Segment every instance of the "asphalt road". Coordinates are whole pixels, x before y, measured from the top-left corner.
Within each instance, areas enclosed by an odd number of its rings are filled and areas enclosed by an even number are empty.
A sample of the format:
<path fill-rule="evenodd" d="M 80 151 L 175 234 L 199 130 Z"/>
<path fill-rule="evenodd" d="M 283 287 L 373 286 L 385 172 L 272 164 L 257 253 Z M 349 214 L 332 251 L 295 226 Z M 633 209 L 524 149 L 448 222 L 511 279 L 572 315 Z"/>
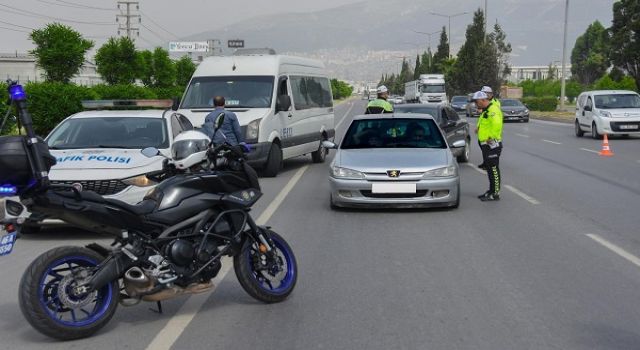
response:
<path fill-rule="evenodd" d="M 570 125 L 533 121 L 528 124 L 506 124 L 501 165 L 504 180 L 501 202 L 482 203 L 475 197 L 489 186 L 486 175 L 473 166 L 461 164 L 462 202 L 458 210 L 356 210 L 330 211 L 328 193 L 328 164 L 312 165 L 307 156 L 287 162 L 285 171 L 276 179 L 261 179 L 265 193 L 255 210 L 256 218 L 261 216 L 290 242 L 299 261 L 300 273 L 296 290 L 286 302 L 269 306 L 258 303 L 243 292 L 231 270 L 218 283 L 214 293 L 164 302 L 165 314 L 159 315 L 147 309 L 151 304 L 119 309 L 110 324 L 94 338 L 66 343 L 55 342 L 34 331 L 22 317 L 17 305 L 17 283 L 26 266 L 36 255 L 55 245 L 76 244 L 102 239 L 87 233 L 51 231 L 21 239 L 11 256 L 0 258 L 0 349 L 256 349 L 630 349 L 640 347 L 640 246 L 638 218 L 640 202 L 640 138 L 610 140 L 615 156 L 607 159 L 597 155 L 601 142 L 587 138 L 577 139 Z M 336 107 L 336 121 L 347 115 L 339 129 L 344 129 L 351 117 L 364 109 L 364 101 L 355 100 Z M 479 149 L 473 148 L 471 165 L 480 162 Z M 286 195 L 279 206 L 272 203 Z"/>

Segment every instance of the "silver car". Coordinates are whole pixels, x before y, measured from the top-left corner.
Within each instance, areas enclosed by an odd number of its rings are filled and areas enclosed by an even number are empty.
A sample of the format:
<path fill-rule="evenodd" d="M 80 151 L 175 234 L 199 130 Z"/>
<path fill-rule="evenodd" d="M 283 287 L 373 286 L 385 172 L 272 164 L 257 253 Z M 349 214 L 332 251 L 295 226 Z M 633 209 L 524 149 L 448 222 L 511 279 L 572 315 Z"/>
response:
<path fill-rule="evenodd" d="M 324 147 L 338 149 L 330 170 L 331 198 L 331 208 L 340 207 L 458 207 L 460 200 L 460 181 L 458 165 L 442 132 L 431 115 L 424 114 L 396 114 L 355 116 L 339 145 L 325 141 Z M 450 146 L 457 148 L 466 146 L 464 141 L 459 141 Z"/>

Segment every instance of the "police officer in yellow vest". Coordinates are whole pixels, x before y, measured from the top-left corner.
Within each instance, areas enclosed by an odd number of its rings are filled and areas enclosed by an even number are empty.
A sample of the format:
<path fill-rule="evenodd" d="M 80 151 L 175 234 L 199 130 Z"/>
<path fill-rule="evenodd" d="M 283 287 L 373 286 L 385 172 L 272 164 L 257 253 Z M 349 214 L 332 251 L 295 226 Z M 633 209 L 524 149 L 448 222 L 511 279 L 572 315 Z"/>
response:
<path fill-rule="evenodd" d="M 483 201 L 495 201 L 500 199 L 501 177 L 499 166 L 499 160 L 502 149 L 503 114 L 498 104 L 492 101 L 485 92 L 479 91 L 472 96 L 478 107 L 483 110 L 482 114 L 479 116 L 478 121 L 477 133 L 482 152 L 485 168 L 487 170 L 489 181 L 489 190 L 478 197 Z"/>
<path fill-rule="evenodd" d="M 372 114 L 393 113 L 393 105 L 387 101 L 389 94 L 387 87 L 382 85 L 377 88 L 377 99 L 373 100 L 368 104 L 366 109 L 365 114 Z"/>

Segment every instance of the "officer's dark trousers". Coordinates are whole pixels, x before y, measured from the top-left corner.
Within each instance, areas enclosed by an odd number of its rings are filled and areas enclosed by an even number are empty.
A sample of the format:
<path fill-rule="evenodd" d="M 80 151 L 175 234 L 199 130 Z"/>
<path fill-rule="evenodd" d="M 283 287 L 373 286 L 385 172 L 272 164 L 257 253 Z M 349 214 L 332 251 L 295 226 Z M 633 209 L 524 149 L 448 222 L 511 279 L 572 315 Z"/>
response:
<path fill-rule="evenodd" d="M 499 159 L 501 154 L 502 148 L 502 142 L 497 148 L 491 149 L 490 146 L 485 144 L 481 145 L 483 160 L 485 167 L 487 171 L 489 182 L 489 193 L 494 194 L 499 194 L 501 187 L 501 176 L 499 166 Z"/>

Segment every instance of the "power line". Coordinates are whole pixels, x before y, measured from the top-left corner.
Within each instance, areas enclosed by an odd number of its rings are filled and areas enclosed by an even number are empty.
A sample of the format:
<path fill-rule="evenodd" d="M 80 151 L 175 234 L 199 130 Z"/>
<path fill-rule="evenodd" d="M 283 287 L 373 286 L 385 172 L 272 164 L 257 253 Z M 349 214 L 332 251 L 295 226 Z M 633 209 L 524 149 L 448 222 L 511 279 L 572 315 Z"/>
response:
<path fill-rule="evenodd" d="M 17 32 L 27 33 L 31 33 L 32 32 L 17 29 L 11 28 L 0 26 L 0 30 L 1 29 Z"/>
<path fill-rule="evenodd" d="M 6 24 L 14 27 L 18 27 L 26 29 L 35 30 L 35 28 L 28 27 L 11 23 L 3 21 L 0 20 L 0 23 Z"/>
<path fill-rule="evenodd" d="M 170 35 L 174 38 L 178 39 L 178 36 L 171 32 L 166 29 L 162 26 L 156 22 L 150 17 L 147 14 L 140 10 L 139 12 L 147 19 L 157 27 L 159 28 Z"/>
<path fill-rule="evenodd" d="M 68 19 L 59 18 L 45 15 L 21 9 L 4 4 L 0 4 L 0 6 L 15 10 L 15 11 L 8 10 L 4 10 L 0 9 L 0 11 L 19 15 L 27 17 L 39 18 L 44 19 L 49 19 L 61 22 L 76 23 L 80 24 L 95 25 L 112 25 L 115 23 L 109 22 L 92 22 L 80 21 Z M 20 12 L 14 12 L 18 10 Z"/>
<path fill-rule="evenodd" d="M 166 41 L 164 40 L 167 39 L 159 35 L 154 31 L 152 30 L 148 27 L 142 23 L 139 24 L 146 29 L 155 36 L 162 41 Z"/>
<path fill-rule="evenodd" d="M 58 2 L 67 4 L 72 5 L 83 8 L 96 10 L 111 11 L 116 11 L 116 9 L 114 8 L 107 8 L 91 6 L 73 2 L 61 0 L 55 0 Z"/>

